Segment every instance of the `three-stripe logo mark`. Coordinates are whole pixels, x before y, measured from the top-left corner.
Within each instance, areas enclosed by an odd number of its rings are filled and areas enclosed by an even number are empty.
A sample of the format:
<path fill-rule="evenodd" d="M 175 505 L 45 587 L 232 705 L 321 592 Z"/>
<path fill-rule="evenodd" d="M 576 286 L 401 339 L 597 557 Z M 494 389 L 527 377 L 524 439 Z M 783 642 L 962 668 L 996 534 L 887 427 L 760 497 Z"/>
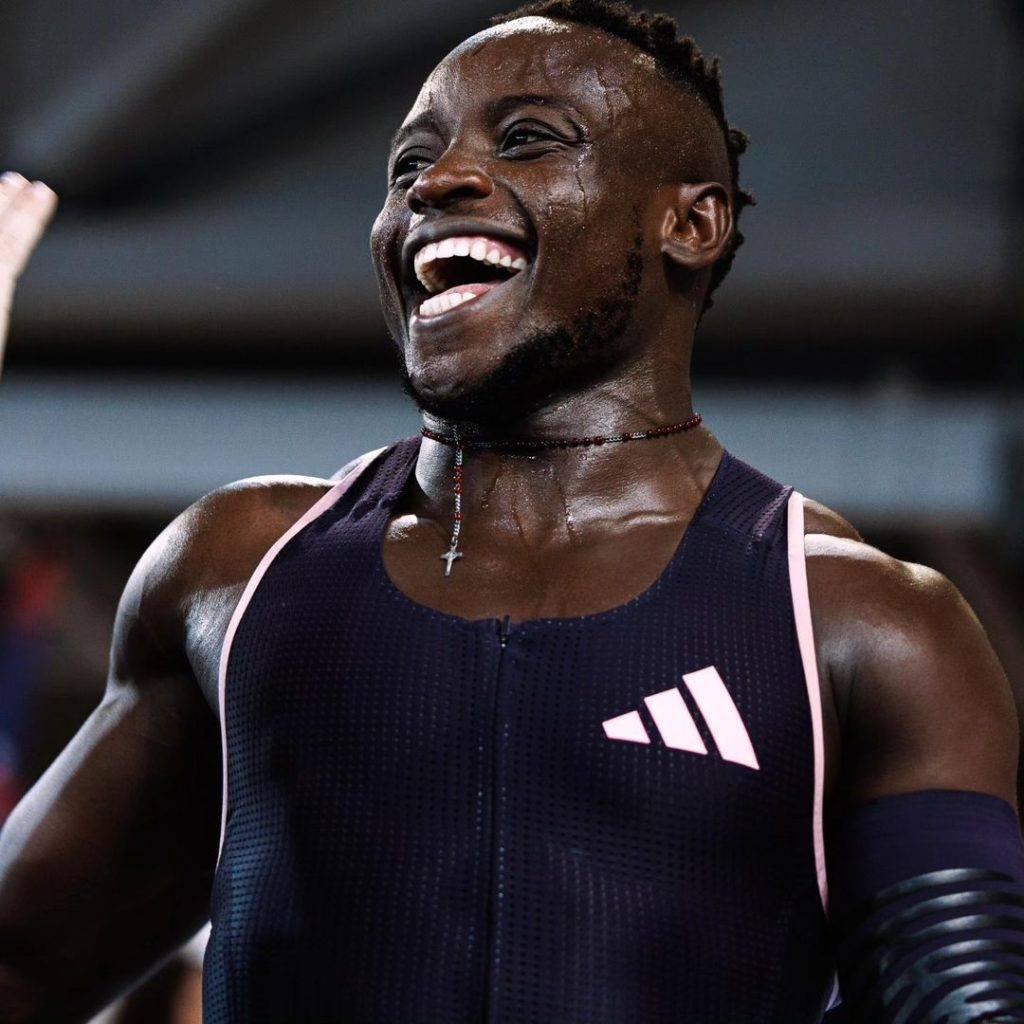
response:
<path fill-rule="evenodd" d="M 759 764 L 744 722 L 721 676 L 714 666 L 683 675 L 683 682 L 696 705 L 721 756 L 725 760 L 759 770 Z M 678 686 L 645 697 L 644 702 L 665 745 L 670 748 L 705 755 L 709 752 Z M 609 739 L 645 744 L 652 742 L 638 711 L 634 710 L 602 722 L 605 734 Z"/>

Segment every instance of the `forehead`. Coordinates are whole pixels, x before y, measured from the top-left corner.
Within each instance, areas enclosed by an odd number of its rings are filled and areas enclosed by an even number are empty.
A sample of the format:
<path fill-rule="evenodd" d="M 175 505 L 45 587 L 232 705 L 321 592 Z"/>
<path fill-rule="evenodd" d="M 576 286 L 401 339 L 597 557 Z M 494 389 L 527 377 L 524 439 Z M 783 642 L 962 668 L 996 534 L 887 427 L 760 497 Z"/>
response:
<path fill-rule="evenodd" d="M 678 90 L 664 79 L 652 57 L 627 41 L 593 27 L 541 17 L 525 17 L 489 28 L 467 39 L 444 58 L 426 80 L 405 123 L 429 113 L 445 121 L 469 115 L 504 95 L 538 95 L 561 99 L 597 122 L 612 122 L 634 107 L 654 112 L 678 96 Z"/>

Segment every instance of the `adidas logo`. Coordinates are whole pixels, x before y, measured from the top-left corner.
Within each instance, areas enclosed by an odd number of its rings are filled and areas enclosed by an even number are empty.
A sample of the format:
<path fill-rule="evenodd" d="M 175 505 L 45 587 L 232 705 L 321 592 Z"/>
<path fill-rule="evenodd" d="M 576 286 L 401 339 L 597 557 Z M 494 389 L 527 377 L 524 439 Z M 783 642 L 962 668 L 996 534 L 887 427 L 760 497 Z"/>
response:
<path fill-rule="evenodd" d="M 721 757 L 725 760 L 759 770 L 759 764 L 744 723 L 717 669 L 711 666 L 682 676 L 683 682 L 701 714 Z M 705 755 L 708 751 L 682 693 L 678 686 L 644 697 L 644 702 L 665 745 L 670 748 Z M 602 722 L 606 738 L 648 745 L 651 741 L 638 711 L 634 710 Z"/>

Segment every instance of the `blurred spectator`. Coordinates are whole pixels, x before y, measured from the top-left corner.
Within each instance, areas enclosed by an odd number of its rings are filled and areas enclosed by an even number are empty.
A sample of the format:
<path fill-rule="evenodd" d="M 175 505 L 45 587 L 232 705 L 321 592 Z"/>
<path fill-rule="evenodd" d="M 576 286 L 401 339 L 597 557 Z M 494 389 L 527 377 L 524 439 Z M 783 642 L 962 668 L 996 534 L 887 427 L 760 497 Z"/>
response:
<path fill-rule="evenodd" d="M 22 775 L 26 728 L 32 704 L 43 689 L 42 668 L 51 643 L 55 617 L 67 583 L 67 569 L 54 555 L 29 549 L 17 554 L 7 567 L 3 598 L 0 604 L 0 821 L 5 819 L 26 789 Z"/>

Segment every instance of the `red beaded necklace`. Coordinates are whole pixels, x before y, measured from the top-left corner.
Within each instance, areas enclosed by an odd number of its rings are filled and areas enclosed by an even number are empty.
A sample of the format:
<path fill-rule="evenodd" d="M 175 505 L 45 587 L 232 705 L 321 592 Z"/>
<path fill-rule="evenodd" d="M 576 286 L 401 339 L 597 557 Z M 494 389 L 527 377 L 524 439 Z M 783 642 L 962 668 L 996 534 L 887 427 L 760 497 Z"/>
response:
<path fill-rule="evenodd" d="M 462 491 L 464 452 L 468 449 L 486 449 L 515 452 L 530 452 L 548 449 L 561 449 L 619 443 L 657 438 L 693 429 L 703 421 L 699 414 L 693 414 L 687 419 L 678 423 L 632 432 L 607 436 L 589 436 L 552 439 L 517 438 L 493 440 L 461 440 L 457 434 L 447 436 L 423 426 L 421 432 L 422 436 L 456 449 L 453 476 L 454 510 L 452 532 L 448 551 L 440 557 L 446 563 L 444 573 L 446 577 L 450 576 L 453 563 L 464 556 L 458 548 L 462 522 Z"/>

